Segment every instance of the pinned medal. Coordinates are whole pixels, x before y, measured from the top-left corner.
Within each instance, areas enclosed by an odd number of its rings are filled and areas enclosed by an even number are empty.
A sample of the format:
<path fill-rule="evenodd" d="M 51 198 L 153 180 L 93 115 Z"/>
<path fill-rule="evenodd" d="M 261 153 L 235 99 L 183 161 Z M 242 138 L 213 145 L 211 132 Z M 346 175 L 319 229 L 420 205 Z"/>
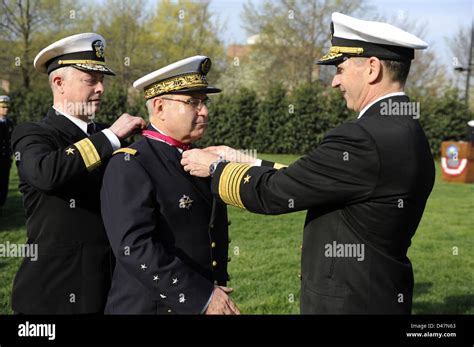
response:
<path fill-rule="evenodd" d="M 179 201 L 179 208 L 185 209 L 183 208 L 189 209 L 191 208 L 193 201 L 194 200 L 191 200 L 189 196 L 183 194 Z"/>

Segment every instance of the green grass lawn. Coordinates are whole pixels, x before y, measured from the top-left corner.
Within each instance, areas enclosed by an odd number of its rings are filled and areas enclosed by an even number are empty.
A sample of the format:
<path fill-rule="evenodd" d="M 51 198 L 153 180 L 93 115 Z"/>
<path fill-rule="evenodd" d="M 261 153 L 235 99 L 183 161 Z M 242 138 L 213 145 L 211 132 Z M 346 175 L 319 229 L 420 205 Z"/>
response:
<path fill-rule="evenodd" d="M 440 179 L 440 168 L 437 164 L 437 179 L 422 220 L 409 251 L 415 274 L 415 284 L 413 314 L 474 314 L 474 244 L 473 240 L 474 226 L 473 214 L 474 210 L 474 185 L 446 183 Z M 300 249 L 305 212 L 301 212 L 278 216 L 261 216 L 230 207 L 229 218 L 232 222 L 230 229 L 231 240 L 229 254 L 232 258 L 229 264 L 231 277 L 230 286 L 235 289 L 233 297 L 243 313 L 252 314 L 297 314 L 299 310 L 299 295 Z M 17 189 L 18 180 L 14 166 L 11 177 L 9 199 L 0 216 L 0 243 L 23 243 L 26 239 L 23 211 L 21 204 L 21 197 Z M 16 258 L 0 258 L 0 314 L 11 314 L 10 303 L 11 284 L 21 260 Z M 285 155 L 262 155 L 263 158 L 288 164 L 296 160 L 297 156 Z M 457 247 L 458 255 L 453 255 L 453 247 Z"/>

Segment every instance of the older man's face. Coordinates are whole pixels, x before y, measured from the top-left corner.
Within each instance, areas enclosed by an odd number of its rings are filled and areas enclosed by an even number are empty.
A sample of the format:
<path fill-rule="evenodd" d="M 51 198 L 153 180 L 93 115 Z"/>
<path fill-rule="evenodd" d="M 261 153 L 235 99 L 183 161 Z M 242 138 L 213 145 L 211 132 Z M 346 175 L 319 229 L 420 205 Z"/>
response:
<path fill-rule="evenodd" d="M 341 63 L 336 66 L 336 73 L 332 81 L 332 88 L 339 88 L 346 101 L 347 108 L 360 112 L 364 101 L 365 94 L 364 92 L 367 86 L 365 80 L 364 72 L 367 68 L 365 59 L 350 58 Z"/>
<path fill-rule="evenodd" d="M 164 103 L 163 108 L 164 115 L 166 118 L 166 127 L 172 131 L 175 138 L 185 142 L 195 142 L 204 135 L 208 120 L 208 109 L 205 104 L 201 104 L 200 108 L 185 102 L 191 99 L 199 99 L 203 101 L 207 99 L 206 93 L 187 93 L 185 94 L 175 94 L 163 95 L 162 98 Z"/>
<path fill-rule="evenodd" d="M 92 116 L 99 111 L 102 97 L 104 90 L 104 75 L 101 73 L 91 72 L 87 72 L 76 69 L 72 69 L 65 77 L 64 82 L 64 93 L 63 97 L 67 104 L 66 112 L 73 116 Z"/>

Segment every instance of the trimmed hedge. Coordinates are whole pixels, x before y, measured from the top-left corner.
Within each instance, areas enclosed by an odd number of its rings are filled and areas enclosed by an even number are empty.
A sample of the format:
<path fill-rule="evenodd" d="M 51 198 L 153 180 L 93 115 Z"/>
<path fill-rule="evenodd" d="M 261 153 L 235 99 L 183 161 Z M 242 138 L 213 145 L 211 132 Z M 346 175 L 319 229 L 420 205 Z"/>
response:
<path fill-rule="evenodd" d="M 345 102 L 339 91 L 318 83 L 300 85 L 290 92 L 281 85 L 274 85 L 261 95 L 250 89 L 242 88 L 213 96 L 209 112 L 210 116 L 206 136 L 198 142 L 199 146 L 223 144 L 242 149 L 255 149 L 259 152 L 272 153 L 299 154 L 306 153 L 319 144 L 327 131 L 346 121 L 356 118 L 356 114 L 346 109 Z M 412 101 L 420 101 L 420 121 L 428 138 L 434 155 L 439 157 L 440 143 L 446 140 L 463 140 L 466 134 L 467 121 L 474 118 L 474 114 L 468 108 L 456 89 L 446 89 L 442 96 L 426 95 L 412 95 Z M 32 92 L 17 89 L 11 93 L 11 116 L 17 123 L 31 120 L 37 121 L 43 118 L 52 101 L 52 96 L 48 87 Z M 143 99 L 127 97 L 127 90 L 120 86 L 112 84 L 107 89 L 98 119 L 109 124 L 125 111 L 147 118 Z"/>

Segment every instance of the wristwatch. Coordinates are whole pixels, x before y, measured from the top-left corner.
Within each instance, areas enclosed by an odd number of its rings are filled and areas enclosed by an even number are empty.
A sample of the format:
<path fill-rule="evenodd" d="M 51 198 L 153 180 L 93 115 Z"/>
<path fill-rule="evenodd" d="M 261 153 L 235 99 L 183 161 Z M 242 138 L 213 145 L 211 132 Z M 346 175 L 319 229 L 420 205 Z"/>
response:
<path fill-rule="evenodd" d="M 209 173 L 212 178 L 213 176 L 215 171 L 219 163 L 226 163 L 230 161 L 226 160 L 221 156 L 219 156 L 219 159 L 218 159 L 212 163 L 209 167 Z"/>

